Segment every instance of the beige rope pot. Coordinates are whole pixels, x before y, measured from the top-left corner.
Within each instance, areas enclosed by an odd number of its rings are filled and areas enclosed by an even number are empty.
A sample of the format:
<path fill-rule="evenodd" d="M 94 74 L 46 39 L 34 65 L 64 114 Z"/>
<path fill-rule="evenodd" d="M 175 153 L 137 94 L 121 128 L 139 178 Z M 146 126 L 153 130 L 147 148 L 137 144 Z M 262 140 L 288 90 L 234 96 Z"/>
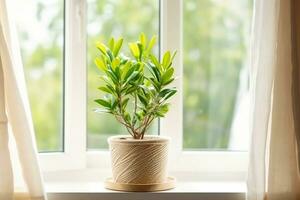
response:
<path fill-rule="evenodd" d="M 160 136 L 147 136 L 143 139 L 134 139 L 129 136 L 113 136 L 108 139 L 111 154 L 112 178 L 107 180 L 106 187 L 110 189 L 130 191 L 152 191 L 169 189 L 174 187 L 174 178 L 168 176 L 167 168 L 168 158 L 168 148 L 170 140 L 169 138 Z"/>

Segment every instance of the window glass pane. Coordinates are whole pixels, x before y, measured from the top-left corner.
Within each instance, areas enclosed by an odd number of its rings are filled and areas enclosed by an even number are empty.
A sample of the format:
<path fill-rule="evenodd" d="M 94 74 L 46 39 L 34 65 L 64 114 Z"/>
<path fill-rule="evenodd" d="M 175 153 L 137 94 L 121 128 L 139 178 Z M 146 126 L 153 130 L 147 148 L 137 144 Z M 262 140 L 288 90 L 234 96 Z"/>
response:
<path fill-rule="evenodd" d="M 250 34 L 250 26 L 252 7 L 252 0 L 183 0 L 183 53 L 184 75 L 183 77 L 184 123 L 183 147 L 187 149 L 203 148 L 208 149 L 232 149 L 239 150 L 247 148 L 248 137 L 247 132 L 248 100 L 247 96 L 248 86 L 248 79 L 246 66 L 247 52 Z"/>
<path fill-rule="evenodd" d="M 100 75 L 94 63 L 94 59 L 98 53 L 95 45 L 97 41 L 101 41 L 107 43 L 110 37 L 118 37 L 122 36 L 125 39 L 123 44 L 123 50 L 128 48 L 127 46 L 128 42 L 136 41 L 140 33 L 143 32 L 149 37 L 155 34 L 159 35 L 159 0 L 141 0 L 133 2 L 129 0 L 88 0 L 88 24 L 87 28 L 88 32 L 88 101 L 87 113 L 88 117 L 88 148 L 107 148 L 107 137 L 111 135 L 122 134 L 127 134 L 126 130 L 118 123 L 116 121 L 114 117 L 106 114 L 93 113 L 93 109 L 99 106 L 94 101 L 94 99 L 99 98 L 102 94 L 97 88 L 101 84 L 98 77 Z M 158 134 L 157 121 L 150 131 L 153 134 Z M 156 48 L 156 52 L 158 52 L 158 48 Z"/>
<path fill-rule="evenodd" d="M 15 12 L 22 57 L 25 70 L 25 74 L 28 90 L 35 130 L 39 151 L 63 151 L 62 138 L 63 110 L 63 54 L 64 32 L 64 1 L 60 0 L 53 0 L 49 1 L 39 0 L 27 0 L 25 1 L 19 1 L 15 6 L 16 12 Z"/>

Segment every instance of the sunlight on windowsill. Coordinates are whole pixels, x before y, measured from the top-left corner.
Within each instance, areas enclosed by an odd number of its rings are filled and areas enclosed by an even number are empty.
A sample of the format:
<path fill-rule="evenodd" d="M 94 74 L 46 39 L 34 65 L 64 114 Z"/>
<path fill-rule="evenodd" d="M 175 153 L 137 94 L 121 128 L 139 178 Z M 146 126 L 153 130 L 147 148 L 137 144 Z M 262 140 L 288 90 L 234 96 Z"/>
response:
<path fill-rule="evenodd" d="M 228 174 L 224 175 L 216 174 L 205 174 L 177 173 L 169 173 L 177 178 L 176 188 L 171 190 L 151 193 L 143 193 L 143 199 L 158 199 L 162 198 L 167 199 L 174 199 L 182 197 L 190 199 L 202 199 L 200 198 L 209 199 L 244 199 L 246 190 L 246 185 L 242 176 L 238 175 L 232 175 Z M 46 189 L 50 200 L 71 199 L 96 199 L 101 198 L 106 199 L 110 194 L 109 199 L 124 199 L 124 196 L 118 194 L 125 194 L 130 195 L 130 199 L 137 199 L 141 198 L 140 193 L 132 193 L 111 191 L 104 188 L 104 179 L 110 176 L 110 172 L 104 172 L 97 169 L 90 169 L 86 170 L 78 170 L 55 172 L 49 172 L 45 173 Z M 179 196 L 181 195 L 188 195 L 186 196 Z M 129 196 L 125 197 L 129 199 Z"/>

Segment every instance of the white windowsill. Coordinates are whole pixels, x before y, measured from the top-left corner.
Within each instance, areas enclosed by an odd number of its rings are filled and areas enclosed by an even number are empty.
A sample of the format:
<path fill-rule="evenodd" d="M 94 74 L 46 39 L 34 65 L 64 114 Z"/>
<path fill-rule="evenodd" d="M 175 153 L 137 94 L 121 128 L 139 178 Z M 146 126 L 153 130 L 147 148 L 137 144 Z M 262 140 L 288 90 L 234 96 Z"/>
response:
<path fill-rule="evenodd" d="M 46 190 L 48 194 L 49 200 L 102 200 L 100 199 L 109 200 L 147 200 L 166 199 L 175 200 L 180 199 L 187 200 L 191 200 L 195 199 L 200 200 L 245 200 L 246 186 L 241 177 L 229 175 L 224 176 L 215 174 L 211 175 L 205 174 L 205 175 L 186 173 L 170 173 L 178 179 L 176 188 L 171 190 L 159 192 L 147 193 L 125 192 L 120 192 L 108 190 L 104 188 L 104 182 L 105 178 L 110 176 L 110 173 L 104 172 L 100 172 L 100 170 L 92 169 L 81 171 L 83 170 L 79 170 L 59 172 L 50 172 L 45 174 Z"/>

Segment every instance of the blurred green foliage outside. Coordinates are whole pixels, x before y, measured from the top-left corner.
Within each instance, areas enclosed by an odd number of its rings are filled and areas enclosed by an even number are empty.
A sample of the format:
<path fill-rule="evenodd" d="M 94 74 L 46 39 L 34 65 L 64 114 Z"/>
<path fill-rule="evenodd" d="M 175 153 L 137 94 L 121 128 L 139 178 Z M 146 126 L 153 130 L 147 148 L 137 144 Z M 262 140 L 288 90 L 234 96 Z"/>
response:
<path fill-rule="evenodd" d="M 236 97 L 239 89 L 240 73 L 246 62 L 249 39 L 249 31 L 252 7 L 252 0 L 183 0 L 183 59 L 184 74 L 183 78 L 184 122 L 183 147 L 187 149 L 227 149 L 230 138 L 230 130 L 236 103 Z M 36 134 L 38 143 L 39 151 L 62 151 L 63 108 L 63 36 L 64 4 L 62 0 L 45 1 L 39 0 L 29 0 L 22 12 L 28 12 L 28 16 L 18 20 L 18 25 L 21 48 Z M 106 138 L 111 135 L 127 133 L 115 120 L 112 116 L 95 114 L 93 110 L 97 105 L 92 101 L 101 95 L 97 88 L 99 84 L 99 73 L 93 61 L 98 53 L 95 45 L 97 41 L 107 41 L 111 37 L 117 37 L 121 36 L 125 39 L 124 44 L 136 40 L 142 31 L 149 37 L 155 34 L 159 36 L 159 0 L 140 0 L 136 1 L 124 0 L 87 0 L 87 68 L 88 76 L 87 135 L 88 149 L 101 148 L 107 148 Z M 158 122 L 155 122 L 151 130 L 151 134 L 158 134 Z M 154 50 L 158 55 L 158 47 Z"/>

